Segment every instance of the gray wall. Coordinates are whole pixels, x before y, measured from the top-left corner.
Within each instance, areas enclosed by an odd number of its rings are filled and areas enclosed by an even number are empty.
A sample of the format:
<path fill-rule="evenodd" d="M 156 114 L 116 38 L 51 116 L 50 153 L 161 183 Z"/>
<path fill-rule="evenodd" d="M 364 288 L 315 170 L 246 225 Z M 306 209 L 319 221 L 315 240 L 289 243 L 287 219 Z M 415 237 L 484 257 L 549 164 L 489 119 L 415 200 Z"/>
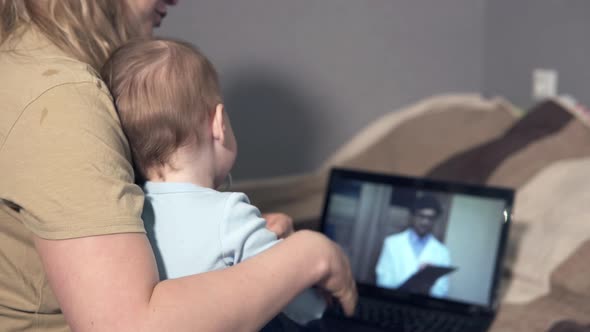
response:
<path fill-rule="evenodd" d="M 158 34 L 188 40 L 196 44 L 209 56 L 220 72 L 225 99 L 239 143 L 239 156 L 233 171 L 234 178 L 245 179 L 299 173 L 312 170 L 362 128 L 385 113 L 434 94 L 449 92 L 480 92 L 483 84 L 483 46 L 485 0 L 191 0 L 183 0 L 177 8 L 173 7 Z"/>
<path fill-rule="evenodd" d="M 517 105 L 525 108 L 532 105 L 531 90 L 532 69 L 537 68 L 548 68 L 557 69 L 559 74 L 559 92 L 571 94 L 586 105 L 590 105 L 590 96 L 588 89 L 590 78 L 590 67 L 587 62 L 590 55 L 590 42 L 588 38 L 590 30 L 590 20 L 587 15 L 590 11 L 590 0 L 517 0 L 488 0 L 486 9 L 484 67 L 484 91 L 486 95 L 501 95 Z"/>

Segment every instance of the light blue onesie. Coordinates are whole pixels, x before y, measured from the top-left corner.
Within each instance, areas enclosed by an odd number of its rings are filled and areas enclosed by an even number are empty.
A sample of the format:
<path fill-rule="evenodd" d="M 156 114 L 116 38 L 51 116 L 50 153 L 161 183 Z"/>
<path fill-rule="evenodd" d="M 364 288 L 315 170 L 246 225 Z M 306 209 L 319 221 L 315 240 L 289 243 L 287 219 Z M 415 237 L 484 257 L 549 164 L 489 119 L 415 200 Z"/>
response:
<path fill-rule="evenodd" d="M 267 229 L 265 221 L 256 207 L 251 205 L 246 195 L 242 193 L 221 192 L 189 183 L 169 183 L 147 182 L 144 187 L 146 197 L 142 216 L 149 240 L 154 250 L 161 279 L 171 279 L 228 267 L 247 259 L 278 243 L 276 235 Z M 293 300 L 283 311 L 288 317 L 301 324 L 321 317 L 325 308 L 325 302 L 315 290 L 309 289 Z"/>

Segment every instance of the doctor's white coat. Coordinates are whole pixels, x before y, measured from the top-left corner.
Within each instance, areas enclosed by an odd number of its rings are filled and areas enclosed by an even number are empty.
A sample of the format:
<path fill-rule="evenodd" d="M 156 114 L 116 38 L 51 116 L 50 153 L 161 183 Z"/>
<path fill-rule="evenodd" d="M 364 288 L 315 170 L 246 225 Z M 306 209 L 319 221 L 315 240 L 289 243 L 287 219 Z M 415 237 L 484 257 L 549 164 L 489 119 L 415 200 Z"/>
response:
<path fill-rule="evenodd" d="M 450 266 L 451 262 L 449 251 L 444 244 L 437 240 L 434 236 L 430 236 L 419 257 L 416 257 L 410 242 L 410 229 L 404 231 L 386 238 L 376 267 L 377 285 L 381 287 L 396 288 L 400 286 L 410 277 L 417 272 L 421 264 L 427 264 L 439 266 Z M 438 279 L 430 290 L 430 295 L 438 297 L 443 297 L 447 295 L 449 285 L 448 277 L 442 277 Z"/>

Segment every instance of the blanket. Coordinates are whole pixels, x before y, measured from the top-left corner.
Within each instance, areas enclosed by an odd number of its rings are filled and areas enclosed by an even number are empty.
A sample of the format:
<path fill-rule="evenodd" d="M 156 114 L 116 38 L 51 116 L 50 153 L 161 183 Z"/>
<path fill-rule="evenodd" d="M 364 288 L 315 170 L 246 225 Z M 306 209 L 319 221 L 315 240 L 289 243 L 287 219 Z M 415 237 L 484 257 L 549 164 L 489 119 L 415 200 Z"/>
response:
<path fill-rule="evenodd" d="M 503 275 L 501 307 L 492 331 L 566 331 L 590 324 L 590 263 L 590 203 L 590 131 L 587 119 L 558 100 L 549 100 L 538 104 L 522 114 L 509 102 L 497 98 L 488 100 L 475 95 L 446 95 L 432 97 L 386 115 L 362 130 L 315 171 L 297 176 L 244 183 L 235 188 L 246 192 L 262 211 L 282 211 L 293 215 L 297 228 L 317 228 L 329 168 L 335 166 L 355 168 L 406 175 L 494 185 L 514 188 L 517 192 L 506 262 Z"/>

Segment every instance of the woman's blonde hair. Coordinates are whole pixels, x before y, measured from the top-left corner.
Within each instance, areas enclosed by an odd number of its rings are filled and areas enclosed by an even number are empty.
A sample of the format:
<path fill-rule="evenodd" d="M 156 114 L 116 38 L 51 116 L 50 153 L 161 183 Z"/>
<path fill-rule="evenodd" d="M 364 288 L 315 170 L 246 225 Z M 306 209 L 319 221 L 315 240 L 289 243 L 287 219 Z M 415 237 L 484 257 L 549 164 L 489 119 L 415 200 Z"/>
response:
<path fill-rule="evenodd" d="M 101 66 L 115 49 L 130 39 L 140 35 L 138 27 L 126 2 L 121 0 L 0 0 L 0 45 L 16 40 L 25 29 L 33 25 L 54 44 L 69 55 L 93 66 L 96 70 L 100 70 Z"/>

